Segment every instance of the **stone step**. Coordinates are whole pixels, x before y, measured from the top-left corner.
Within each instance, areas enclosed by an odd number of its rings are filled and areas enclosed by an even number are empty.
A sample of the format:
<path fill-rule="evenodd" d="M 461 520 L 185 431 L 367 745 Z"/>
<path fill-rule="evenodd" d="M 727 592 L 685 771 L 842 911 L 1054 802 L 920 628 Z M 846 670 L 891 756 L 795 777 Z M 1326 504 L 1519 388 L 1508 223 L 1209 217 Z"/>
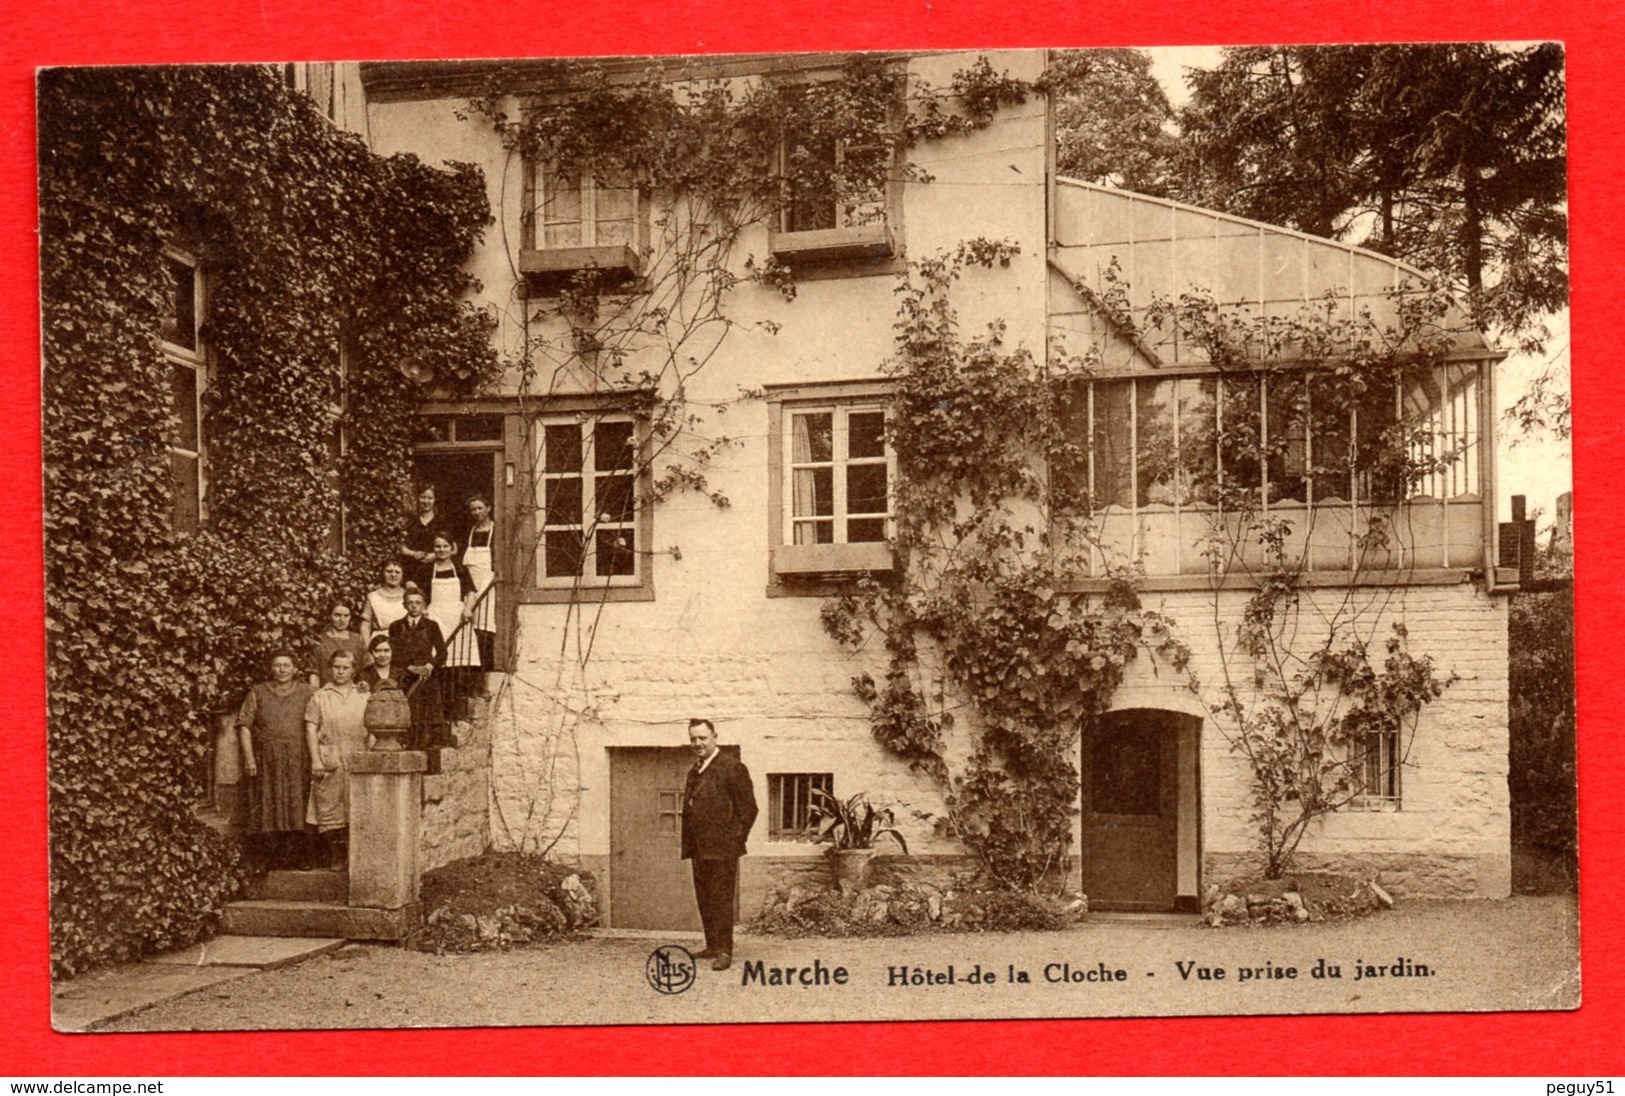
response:
<path fill-rule="evenodd" d="M 332 902 L 280 899 L 250 899 L 228 903 L 223 912 L 221 931 L 232 935 L 286 937 L 334 937 L 355 940 L 402 940 L 421 925 L 421 905 L 391 910 L 366 907 L 352 907 Z"/>
<path fill-rule="evenodd" d="M 253 899 L 297 900 L 332 903 L 342 905 L 349 901 L 348 873 L 322 870 L 296 871 L 274 870 L 251 882 L 246 889 L 246 897 Z"/>

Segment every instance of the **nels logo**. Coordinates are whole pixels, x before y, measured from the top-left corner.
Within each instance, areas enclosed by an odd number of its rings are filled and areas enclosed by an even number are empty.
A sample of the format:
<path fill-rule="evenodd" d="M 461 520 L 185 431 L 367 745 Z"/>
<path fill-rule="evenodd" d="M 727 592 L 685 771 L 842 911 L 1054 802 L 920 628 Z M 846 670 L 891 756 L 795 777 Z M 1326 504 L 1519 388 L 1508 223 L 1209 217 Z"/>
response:
<path fill-rule="evenodd" d="M 696 964 L 692 955 L 683 946 L 671 944 L 656 948 L 650 955 L 646 963 L 646 977 L 652 988 L 663 994 L 679 994 L 690 988 L 694 983 L 696 975 Z"/>

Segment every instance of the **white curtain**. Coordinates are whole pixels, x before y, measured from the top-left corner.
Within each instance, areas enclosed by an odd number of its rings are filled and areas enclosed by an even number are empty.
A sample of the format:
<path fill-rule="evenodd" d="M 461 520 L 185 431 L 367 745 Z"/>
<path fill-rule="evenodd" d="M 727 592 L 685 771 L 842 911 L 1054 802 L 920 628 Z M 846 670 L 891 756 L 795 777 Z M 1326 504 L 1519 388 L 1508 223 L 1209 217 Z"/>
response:
<path fill-rule="evenodd" d="M 798 520 L 803 518 L 833 516 L 832 486 L 833 467 L 794 467 L 792 478 L 792 515 L 794 519 L 792 542 L 798 545 L 830 541 L 833 530 L 832 523 Z M 831 461 L 832 416 L 828 413 L 792 415 L 792 464 L 799 465 L 815 461 Z"/>

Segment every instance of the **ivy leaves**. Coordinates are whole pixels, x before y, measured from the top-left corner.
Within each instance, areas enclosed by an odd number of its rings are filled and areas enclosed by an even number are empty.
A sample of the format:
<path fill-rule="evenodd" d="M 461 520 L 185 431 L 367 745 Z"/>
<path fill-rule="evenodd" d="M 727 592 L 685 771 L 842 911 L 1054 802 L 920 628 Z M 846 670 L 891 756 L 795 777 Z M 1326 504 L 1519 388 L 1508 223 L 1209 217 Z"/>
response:
<path fill-rule="evenodd" d="M 879 743 L 938 780 L 947 802 L 949 828 L 978 856 L 991 878 L 1014 890 L 1057 886 L 1074 835 L 1078 740 L 1084 725 L 1107 707 L 1128 664 L 1150 650 L 1182 669 L 1189 655 L 1163 618 L 1142 608 L 1129 575 L 1115 576 L 1104 595 L 1070 594 L 1089 573 L 1086 542 L 1049 534 L 1053 498 L 1037 467 L 1066 444 L 1064 386 L 1044 374 L 1025 348 L 1006 349 L 998 325 L 978 339 L 961 340 L 949 292 L 962 276 L 1005 268 L 1018 251 L 1011 243 L 976 238 L 943 255 L 916 259 L 899 282 L 895 356 L 884 368 L 895 384 L 887 430 L 899 470 L 893 494 L 899 574 L 891 584 L 869 582 L 824 606 L 822 620 L 827 634 L 855 651 L 874 630 L 884 635 L 888 659 L 884 685 L 865 674 L 854 680 L 855 692 L 869 706 L 871 730 Z M 951 764 L 945 738 L 957 711 L 967 712 L 971 751 Z M 942 695 L 928 698 L 914 682 L 941 673 Z"/>

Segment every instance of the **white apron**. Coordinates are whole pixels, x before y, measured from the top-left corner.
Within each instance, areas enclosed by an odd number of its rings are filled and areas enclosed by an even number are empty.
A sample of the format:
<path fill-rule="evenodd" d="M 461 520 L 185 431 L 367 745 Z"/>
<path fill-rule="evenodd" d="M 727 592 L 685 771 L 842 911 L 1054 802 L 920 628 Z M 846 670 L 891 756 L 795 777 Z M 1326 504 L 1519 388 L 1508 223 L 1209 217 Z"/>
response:
<path fill-rule="evenodd" d="M 471 529 L 468 544 L 462 556 L 462 562 L 474 583 L 476 592 L 482 593 L 490 587 L 494 579 L 493 553 L 491 543 L 494 539 L 494 527 L 484 535 L 486 543 L 477 547 L 473 542 L 475 537 L 482 535 Z M 475 611 L 473 627 L 479 631 L 494 632 L 496 593 L 492 591 L 484 596 Z"/>
<path fill-rule="evenodd" d="M 454 571 L 440 575 L 432 575 L 426 615 L 438 623 L 447 646 L 446 668 L 479 665 L 477 643 L 473 628 L 465 628 L 454 637 L 454 633 L 461 622 L 462 600 L 461 583 Z"/>
<path fill-rule="evenodd" d="M 368 605 L 374 625 L 373 630 L 374 634 L 381 632 L 387 634 L 391 624 L 405 616 L 404 597 L 392 600 L 382 595 L 381 590 L 375 589 L 367 595 Z"/>

